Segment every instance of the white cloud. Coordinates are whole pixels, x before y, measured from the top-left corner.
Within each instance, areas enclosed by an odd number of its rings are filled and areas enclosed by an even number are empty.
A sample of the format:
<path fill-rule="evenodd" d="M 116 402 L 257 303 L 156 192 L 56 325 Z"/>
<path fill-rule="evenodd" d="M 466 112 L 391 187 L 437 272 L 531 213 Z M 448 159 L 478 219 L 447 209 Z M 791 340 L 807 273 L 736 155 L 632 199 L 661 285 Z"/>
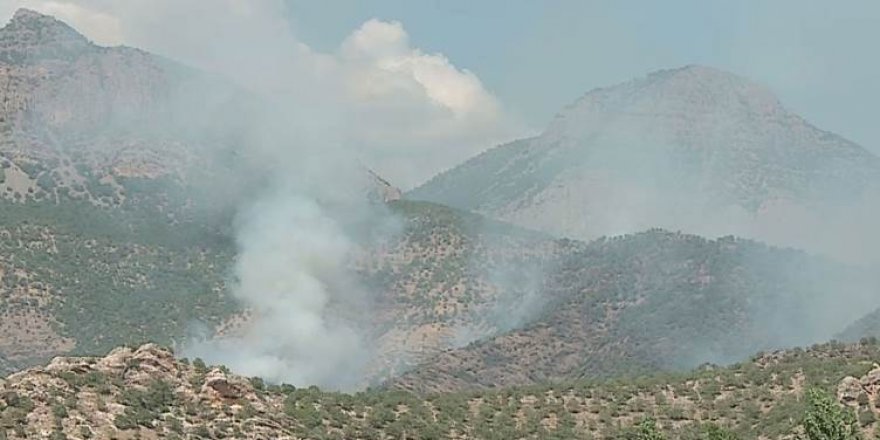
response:
<path fill-rule="evenodd" d="M 472 72 L 457 68 L 443 54 L 427 54 L 411 46 L 408 36 L 401 23 L 373 19 L 365 23 L 342 43 L 336 57 L 350 101 L 350 119 L 358 140 L 383 158 L 380 162 L 386 166 L 381 171 L 398 182 L 413 183 L 479 152 L 486 147 L 509 139 L 521 131 L 499 102 Z"/>
<path fill-rule="evenodd" d="M 371 19 L 352 32 L 334 53 L 319 53 L 297 39 L 289 25 L 283 3 L 275 0 L 0 0 L 0 13 L 24 6 L 59 17 L 98 43 L 108 45 L 124 44 L 149 50 L 209 70 L 222 73 L 246 86 L 300 104 L 291 113 L 329 120 L 321 122 L 337 131 L 332 135 L 350 146 L 353 155 L 398 185 L 409 187 L 491 146 L 524 134 L 523 127 L 501 105 L 474 73 L 457 67 L 443 54 L 425 53 L 412 45 L 402 23 Z"/>
<path fill-rule="evenodd" d="M 0 10 L 22 5 L 57 14 L 91 38 L 138 47 L 220 73 L 266 96 L 273 114 L 263 118 L 240 118 L 247 123 L 249 158 L 258 162 L 269 187 L 249 195 L 255 204 L 243 210 L 235 228 L 239 246 L 233 293 L 256 312 L 256 318 L 242 338 L 192 344 L 187 352 L 225 363 L 237 371 L 301 385 L 318 384 L 345 389 L 358 387 L 370 351 L 354 310 L 362 314 L 371 296 L 346 278 L 348 248 L 361 241 L 348 238 L 353 223 L 387 224 L 391 230 L 396 222 L 368 208 L 363 196 L 366 174 L 354 161 L 360 161 L 398 185 L 411 186 L 497 142 L 518 133 L 518 127 L 473 73 L 460 69 L 441 54 L 427 54 L 412 45 L 402 23 L 371 20 L 363 24 L 330 53 L 319 53 L 298 40 L 289 28 L 282 5 L 278 0 L 30 0 L 0 0 Z"/>
<path fill-rule="evenodd" d="M 497 101 L 483 86 L 479 79 L 472 72 L 457 69 L 447 58 L 440 54 L 425 54 L 409 45 L 408 36 L 399 22 L 385 22 L 374 19 L 365 23 L 342 43 L 340 57 L 348 71 L 347 79 L 357 98 L 363 101 L 380 100 L 394 94 L 395 85 L 413 84 L 417 87 L 409 92 L 419 94 L 421 99 L 428 103 L 438 105 L 448 111 L 452 117 L 461 119 L 470 116 L 499 116 L 501 109 Z"/>

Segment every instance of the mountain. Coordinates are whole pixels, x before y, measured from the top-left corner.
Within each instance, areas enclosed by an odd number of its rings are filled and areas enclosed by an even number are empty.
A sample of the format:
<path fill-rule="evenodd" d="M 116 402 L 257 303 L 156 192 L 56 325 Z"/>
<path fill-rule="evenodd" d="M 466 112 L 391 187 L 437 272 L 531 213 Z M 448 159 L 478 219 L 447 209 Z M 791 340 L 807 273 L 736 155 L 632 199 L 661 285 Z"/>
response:
<path fill-rule="evenodd" d="M 802 224 L 821 217 L 817 207 L 856 205 L 876 189 L 880 180 L 880 159 L 853 142 L 817 128 L 784 107 L 769 90 L 742 77 L 709 67 L 695 65 L 655 72 L 643 78 L 591 91 L 561 111 L 541 135 L 499 146 L 441 174 L 406 195 L 410 198 L 445 204 L 561 236 L 584 239 L 639 231 L 655 227 L 714 236 L 733 234 L 766 239 L 798 230 L 777 243 L 804 245 Z"/>
<path fill-rule="evenodd" d="M 230 204 L 238 192 L 217 175 L 228 176 L 235 167 L 221 154 L 204 156 L 208 148 L 223 152 L 233 151 L 237 138 L 211 120 L 245 105 L 240 90 L 213 77 L 134 48 L 96 46 L 67 25 L 51 17 L 22 8 L 0 32 L 0 166 L 0 353 L 8 365 L 26 365 L 62 352 L 100 352 L 119 344 L 151 339 L 168 342 L 183 335 L 194 319 L 216 325 L 236 307 L 224 292 L 227 267 L 233 254 L 228 232 L 231 220 Z M 187 116 L 188 126 L 172 123 L 198 103 L 202 118 Z"/>
<path fill-rule="evenodd" d="M 803 396 L 807 388 L 824 389 L 857 413 L 862 433 L 869 435 L 876 426 L 880 396 L 880 370 L 873 361 L 880 355 L 877 345 L 827 345 L 763 354 L 727 368 L 707 366 L 686 374 L 647 376 L 627 382 L 611 381 L 584 381 L 460 394 L 420 396 L 398 391 L 371 391 L 350 395 L 284 385 L 267 385 L 261 379 L 236 376 L 221 366 L 209 367 L 199 360 L 177 360 L 171 352 L 154 345 L 116 348 L 104 357 L 57 358 L 45 366 L 22 371 L 0 380 L 0 436 L 9 439 L 40 438 L 213 438 L 282 439 L 305 438 L 394 439 L 474 438 L 478 439 L 573 438 L 627 438 L 633 426 L 648 415 L 656 419 L 663 432 L 677 439 L 705 438 L 707 429 L 722 427 L 745 438 L 790 439 L 806 410 Z"/>
<path fill-rule="evenodd" d="M 394 387 L 421 392 L 442 392 L 601 377 L 632 376 L 654 371 L 682 371 L 707 361 L 725 365 L 743 359 L 755 351 L 809 344 L 829 339 L 861 314 L 866 305 L 877 303 L 872 275 L 864 271 L 818 259 L 797 251 L 772 248 L 758 243 L 729 237 L 715 240 L 657 230 L 632 235 L 598 240 L 567 254 L 557 269 L 546 274 L 544 295 L 550 302 L 538 316 L 516 329 L 439 354 L 429 362 L 390 381 Z"/>
<path fill-rule="evenodd" d="M 376 355 L 368 367 L 371 383 L 380 383 L 432 359 L 441 351 L 505 332 L 530 321 L 545 305 L 542 295 L 544 279 L 574 247 L 572 243 L 465 212 L 426 202 L 392 200 L 386 205 L 390 218 L 397 222 L 398 230 L 376 242 L 362 242 L 352 256 L 351 268 L 357 282 L 373 294 L 364 344 L 370 344 Z"/>
<path fill-rule="evenodd" d="M 11 371 L 42 363 L 57 355 L 95 355 L 120 345 L 153 342 L 180 348 L 198 328 L 208 337 L 235 336 L 261 318 L 236 296 L 236 218 L 269 179 L 247 143 L 260 128 L 265 102 L 219 78 L 136 49 L 98 47 L 56 19 L 23 9 L 0 32 L 0 82 L 4 83 L 0 147 L 0 271 L 0 370 Z M 340 226 L 354 241 L 339 283 L 327 282 L 328 289 L 364 290 L 364 305 L 328 303 L 326 313 L 355 322 L 373 358 L 362 370 L 364 385 L 386 383 L 419 391 L 487 387 L 689 368 L 706 361 L 734 362 L 757 350 L 823 341 L 849 324 L 865 309 L 880 306 L 867 291 L 864 271 L 805 254 L 734 239 L 711 240 L 659 230 L 589 242 L 564 239 L 449 206 L 406 198 L 390 183 L 366 169 L 364 197 L 381 216 L 375 223 L 343 220 Z M 574 141 L 558 141 L 560 146 L 546 149 L 557 165 L 572 165 L 560 154 L 579 148 Z M 512 163 L 504 173 L 536 169 L 543 160 Z M 828 151 L 861 151 L 836 137 Z M 532 155 L 536 139 L 508 147 Z M 854 182 L 871 180 L 854 171 L 845 175 Z M 867 155 L 854 170 L 872 168 Z M 322 208 L 334 209 L 330 201 L 317 200 Z M 576 132 L 574 126 L 552 132 Z"/>
<path fill-rule="evenodd" d="M 880 337 L 880 308 L 879 308 L 858 319 L 837 335 L 837 339 L 845 341 L 857 341 L 863 338 Z"/>
<path fill-rule="evenodd" d="M 0 371 L 11 371 L 64 353 L 95 354 L 119 345 L 155 341 L 171 345 L 185 341 L 194 325 L 227 335 L 241 330 L 253 316 L 232 296 L 230 287 L 236 250 L 232 223 L 237 211 L 263 183 L 245 144 L 261 113 L 260 99 L 209 74 L 136 49 L 97 46 L 65 24 L 49 16 L 22 9 L 0 31 L 0 77 L 3 106 L 0 115 L 0 277 Z M 379 378 L 419 363 L 434 352 L 500 332 L 527 318 L 520 295 L 536 295 L 537 266 L 554 254 L 554 239 L 437 205 L 399 201 L 400 191 L 377 174 L 364 170 L 364 197 L 378 204 L 388 204 L 388 221 L 400 229 L 381 243 L 359 242 L 349 267 L 359 281 L 372 286 L 378 310 L 367 323 L 380 355 L 371 367 Z M 514 311 L 494 304 L 502 297 Z"/>
<path fill-rule="evenodd" d="M 107 48 L 94 45 L 70 27 L 52 17 L 21 9 L 0 32 L 0 78 L 5 86 L 0 91 L 4 104 L 0 116 L 0 129 L 4 134 L 0 150 L 4 157 L 6 188 L 3 196 L 17 200 L 27 198 L 56 200 L 60 197 L 87 198 L 98 204 L 119 203 L 123 191 L 117 180 L 126 177 L 155 177 L 172 174 L 193 159 L 193 143 L 182 144 L 183 128 L 173 125 L 191 95 L 184 92 L 198 83 L 210 82 L 208 77 L 164 59 L 138 50 L 124 47 Z"/>

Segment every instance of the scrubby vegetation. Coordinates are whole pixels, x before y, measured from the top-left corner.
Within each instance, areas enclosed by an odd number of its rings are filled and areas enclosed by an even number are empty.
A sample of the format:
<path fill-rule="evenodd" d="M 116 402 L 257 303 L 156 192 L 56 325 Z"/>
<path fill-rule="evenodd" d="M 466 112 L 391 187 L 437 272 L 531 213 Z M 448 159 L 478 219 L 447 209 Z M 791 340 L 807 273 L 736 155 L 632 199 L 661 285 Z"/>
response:
<path fill-rule="evenodd" d="M 440 355 L 428 365 L 404 375 L 397 384 L 406 389 L 434 391 L 520 384 L 545 380 L 630 376 L 659 371 L 679 371 L 709 360 L 719 363 L 735 362 L 765 348 L 801 345 L 826 338 L 847 323 L 824 316 L 824 311 L 850 307 L 852 316 L 859 313 L 860 303 L 840 303 L 840 295 L 828 295 L 843 286 L 869 294 L 869 274 L 791 250 L 773 248 L 751 241 L 727 237 L 715 240 L 657 229 L 638 234 L 597 240 L 588 244 L 568 242 L 552 270 L 545 273 L 541 294 L 546 301 L 543 311 L 524 325 L 509 332 Z"/>
<path fill-rule="evenodd" d="M 652 375 L 624 380 L 578 381 L 462 393 L 418 395 L 396 390 L 375 389 L 354 394 L 347 394 L 275 384 L 230 375 L 224 368 L 173 360 L 170 353 L 154 346 L 116 350 L 103 359 L 78 358 L 57 360 L 44 369 L 13 376 L 0 385 L 0 432 L 9 439 L 27 438 L 42 428 L 75 437 L 86 431 L 97 438 L 126 438 L 131 433 L 169 438 L 275 438 L 284 437 L 326 439 L 540 439 L 729 440 L 800 438 L 807 440 L 848 440 L 872 433 L 878 422 L 855 414 L 880 412 L 880 369 L 872 361 L 880 356 L 880 348 L 874 340 L 852 345 L 833 343 L 805 349 L 759 354 L 749 361 L 728 367 L 705 366 L 689 373 Z M 856 380 L 861 393 L 851 402 L 841 384 Z"/>
<path fill-rule="evenodd" d="M 0 293 L 0 314 L 7 319 L 36 315 L 49 323 L 58 335 L 76 341 L 76 351 L 83 353 L 103 352 L 121 343 L 138 343 L 150 340 L 168 343 L 185 335 L 186 327 L 194 322 L 217 323 L 236 308 L 224 289 L 232 259 L 232 248 L 227 239 L 203 225 L 182 223 L 174 224 L 161 216 L 97 208 L 86 203 L 64 202 L 60 205 L 50 202 L 18 203 L 0 200 Z"/>

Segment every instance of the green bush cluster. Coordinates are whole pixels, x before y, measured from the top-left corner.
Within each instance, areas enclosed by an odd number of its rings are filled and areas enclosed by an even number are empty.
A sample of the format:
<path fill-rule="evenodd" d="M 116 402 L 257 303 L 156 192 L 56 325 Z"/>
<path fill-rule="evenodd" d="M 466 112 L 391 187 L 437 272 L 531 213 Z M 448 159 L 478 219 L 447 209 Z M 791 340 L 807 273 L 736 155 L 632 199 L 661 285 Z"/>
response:
<path fill-rule="evenodd" d="M 177 403 L 177 398 L 171 386 L 166 382 L 159 380 L 153 380 L 144 391 L 134 388 L 124 388 L 120 398 L 120 403 L 126 407 L 123 413 L 115 417 L 114 422 L 119 429 L 134 429 L 139 426 L 152 427 L 154 422 L 160 419 L 161 415 L 169 411 L 171 407 Z"/>

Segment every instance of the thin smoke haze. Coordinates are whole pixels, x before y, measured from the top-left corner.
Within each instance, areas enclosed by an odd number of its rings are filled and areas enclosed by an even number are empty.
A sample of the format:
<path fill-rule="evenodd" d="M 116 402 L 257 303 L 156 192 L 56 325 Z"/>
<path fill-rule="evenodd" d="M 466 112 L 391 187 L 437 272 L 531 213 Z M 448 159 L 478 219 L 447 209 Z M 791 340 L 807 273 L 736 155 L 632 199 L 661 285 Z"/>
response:
<path fill-rule="evenodd" d="M 377 351 L 368 319 L 379 294 L 358 283 L 350 259 L 366 241 L 394 239 L 399 221 L 388 210 L 372 205 L 363 194 L 373 183 L 367 168 L 406 190 L 492 146 L 531 132 L 474 73 L 445 55 L 420 49 L 399 20 L 369 19 L 349 31 L 331 51 L 319 51 L 302 42 L 285 18 L 285 2 L 266 0 L 253 1 L 145 0 L 22 1 L 2 0 L 0 13 L 23 5 L 70 21 L 98 43 L 135 45 L 179 61 L 211 77 L 176 114 L 174 123 L 196 132 L 235 126 L 236 170 L 216 183 L 214 197 L 233 206 L 235 223 L 232 229 L 237 254 L 230 275 L 231 293 L 252 316 L 239 333 L 223 336 L 201 335 L 183 345 L 183 354 L 227 365 L 237 372 L 279 382 L 349 390 L 363 388 Z M 852 196 L 848 188 L 825 188 L 829 200 L 856 199 L 847 205 L 809 206 L 767 205 L 762 217 L 739 206 L 707 210 L 716 194 L 705 190 L 697 176 L 683 173 L 676 140 L 657 139 L 656 133 L 671 127 L 691 102 L 664 99 L 690 93 L 692 82 L 682 80 L 680 90 L 661 89 L 647 106 L 632 114 L 658 114 L 657 120 L 669 125 L 648 126 L 612 121 L 595 109 L 619 104 L 603 102 L 558 120 L 541 136 L 549 142 L 522 151 L 548 151 L 562 145 L 559 156 L 526 164 L 518 181 L 502 182 L 510 188 L 530 188 L 557 178 L 542 164 L 586 164 L 549 185 L 557 193 L 538 201 L 526 215 L 516 210 L 534 201 L 525 196 L 505 212 L 484 212 L 534 229 L 585 240 L 659 227 L 713 237 L 732 234 L 799 248 L 868 269 L 880 264 L 877 193 Z M 459 326 L 452 345 L 458 346 L 527 324 L 544 309 L 544 280 L 553 267 L 512 259 L 486 268 L 482 261 L 467 261 L 468 270 L 497 289 L 487 320 L 490 329 Z M 867 310 L 880 305 L 875 285 L 835 280 L 822 284 L 808 273 L 792 273 L 791 278 L 822 287 L 819 297 L 797 312 L 771 310 L 759 315 L 797 343 L 828 339 Z M 741 124 L 765 110 L 775 115 L 784 113 L 769 93 L 739 84 L 731 87 L 750 91 L 731 99 L 720 86 L 731 82 L 726 74 L 712 74 L 712 93 L 701 93 L 695 102 L 745 107 L 744 113 L 714 113 L 701 134 L 710 143 L 749 134 Z M 231 95 L 246 96 L 249 104 L 223 113 Z M 757 147 L 768 147 L 776 138 L 757 130 Z M 568 203 L 591 191 L 600 194 L 584 206 Z M 207 163 L 228 151 L 201 150 Z M 684 70 L 705 77 L 710 68 L 688 66 Z M 699 352 L 687 360 L 695 363 L 717 354 Z M 579 150 L 587 139 L 602 148 Z M 713 161 L 723 163 L 730 149 L 724 149 Z M 171 125 L 149 128 L 160 135 Z M 793 115 L 781 122 L 804 122 Z M 494 170 L 479 177 L 494 180 Z M 775 173 L 757 176 L 771 182 Z M 478 188 L 466 187 L 466 197 Z"/>

